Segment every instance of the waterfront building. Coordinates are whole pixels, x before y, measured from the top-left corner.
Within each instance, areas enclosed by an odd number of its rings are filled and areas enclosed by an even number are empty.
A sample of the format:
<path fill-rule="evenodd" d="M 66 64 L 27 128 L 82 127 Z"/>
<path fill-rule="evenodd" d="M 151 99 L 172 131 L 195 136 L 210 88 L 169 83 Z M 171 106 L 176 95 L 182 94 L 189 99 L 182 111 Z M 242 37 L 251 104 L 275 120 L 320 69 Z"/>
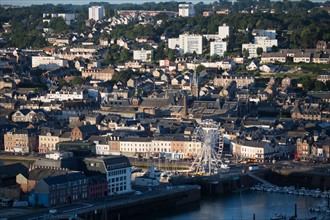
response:
<path fill-rule="evenodd" d="M 74 172 L 66 174 L 55 176 L 47 177 L 40 180 L 35 186 L 34 193 L 31 193 L 29 197 L 29 201 L 31 205 L 41 206 L 48 207 L 52 207 L 60 205 L 73 203 L 84 200 L 88 199 L 88 180 L 84 174 L 80 172 Z"/>
<path fill-rule="evenodd" d="M 93 7 L 89 7 L 89 20 L 99 21 L 102 20 L 105 15 L 105 10 L 103 6 L 91 6 Z"/>
<path fill-rule="evenodd" d="M 190 158 L 194 156 L 198 155 L 201 149 L 201 142 L 192 142 L 189 138 L 185 138 L 180 136 L 172 136 L 168 135 L 163 137 L 153 138 L 144 138 L 138 137 L 140 138 L 129 137 L 123 138 L 119 141 L 120 147 L 120 152 L 126 155 L 135 156 L 139 155 L 148 157 L 152 156 L 162 158 L 175 159 Z"/>
<path fill-rule="evenodd" d="M 37 151 L 38 145 L 38 140 L 37 135 L 35 131 L 31 129 L 12 129 L 4 134 L 4 144 L 5 150 L 6 152 L 27 153 L 34 151 Z"/>
<path fill-rule="evenodd" d="M 34 190 L 36 185 L 41 179 L 46 178 L 52 176 L 56 176 L 66 174 L 68 173 L 68 171 L 63 169 L 55 169 L 39 168 L 35 168 L 27 173 L 23 172 L 18 174 L 16 177 L 16 181 L 20 188 L 23 193 L 27 193 L 32 191 Z"/>
<path fill-rule="evenodd" d="M 106 179 L 108 184 L 108 195 L 116 195 L 131 192 L 131 165 L 127 157 L 123 156 L 108 156 L 110 157 L 90 158 L 84 158 L 84 162 L 89 173 L 101 173 L 106 175 Z"/>
<path fill-rule="evenodd" d="M 179 16 L 183 17 L 187 17 L 195 15 L 195 9 L 193 4 L 179 4 Z"/>
<path fill-rule="evenodd" d="M 88 178 L 88 198 L 91 200 L 100 198 L 105 197 L 108 195 L 108 183 L 106 179 L 106 178 L 98 176 L 93 176 Z"/>
<path fill-rule="evenodd" d="M 269 159 L 279 155 L 278 154 L 277 148 L 272 147 L 270 143 L 267 141 L 262 141 L 249 141 L 235 142 L 231 142 L 231 146 L 232 154 L 240 158 L 247 159 L 253 159 L 259 162 L 263 162 L 268 159 Z"/>
<path fill-rule="evenodd" d="M 29 172 L 29 170 L 26 166 L 21 163 L 12 163 L 14 164 L 1 165 L 0 168 L 0 188 L 3 188 L 16 185 L 16 176 L 20 174 L 27 176 Z M 3 190 L 1 196 L 6 197 L 4 191 L 6 191 L 7 190 Z"/>
<path fill-rule="evenodd" d="M 307 139 L 303 138 L 298 138 L 296 142 L 296 158 L 302 160 L 308 160 L 310 158 L 311 152 L 311 146 L 308 141 Z"/>
<path fill-rule="evenodd" d="M 154 164 L 151 164 L 150 168 L 147 175 L 140 176 L 135 178 L 134 184 L 137 186 L 149 187 L 158 186 L 160 183 L 160 172 L 155 170 Z"/>
<path fill-rule="evenodd" d="M 39 143 L 38 152 L 41 153 L 46 153 L 50 151 L 55 151 L 56 149 L 56 144 L 63 141 L 67 141 L 71 140 L 70 138 L 65 136 L 63 130 L 52 130 L 48 129 L 43 131 L 42 132 L 39 136 Z"/>
<path fill-rule="evenodd" d="M 95 154 L 96 152 L 96 148 L 95 143 L 91 142 L 83 141 L 79 141 L 75 140 L 77 141 L 68 141 L 60 142 L 56 144 L 56 150 L 59 151 L 70 151 L 74 153 L 74 155 L 86 155 Z"/>

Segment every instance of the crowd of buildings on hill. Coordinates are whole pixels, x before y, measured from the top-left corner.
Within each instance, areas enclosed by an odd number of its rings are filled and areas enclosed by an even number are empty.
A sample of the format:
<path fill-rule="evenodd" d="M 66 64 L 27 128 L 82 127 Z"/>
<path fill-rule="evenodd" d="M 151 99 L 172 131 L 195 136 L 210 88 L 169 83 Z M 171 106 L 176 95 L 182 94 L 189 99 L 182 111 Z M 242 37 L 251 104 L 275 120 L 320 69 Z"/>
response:
<path fill-rule="evenodd" d="M 100 38 L 98 46 L 88 40 L 104 31 L 111 31 L 112 24 L 100 31 L 92 27 L 89 33 L 72 34 L 61 42 L 54 41 L 54 45 L 65 45 L 65 47 L 47 48 L 43 50 L 21 49 L 1 49 L 0 105 L 3 113 L 1 119 L 4 129 L 0 135 L 2 149 L 9 152 L 26 153 L 33 151 L 45 153 L 56 149 L 56 143 L 63 141 L 78 140 L 85 141 L 96 135 L 105 140 L 99 142 L 109 147 L 100 147 L 96 144 L 95 154 L 123 153 L 138 154 L 158 154 L 171 153 L 180 158 L 192 157 L 198 153 L 198 144 L 191 144 L 191 135 L 187 134 L 186 129 L 191 130 L 201 120 L 211 118 L 218 121 L 225 117 L 234 118 L 230 123 L 239 123 L 239 129 L 245 129 L 241 126 L 247 117 L 281 116 L 273 121 L 272 127 L 286 120 L 294 122 L 303 119 L 326 123 L 329 119 L 329 92 L 310 92 L 306 94 L 301 89 L 302 85 L 300 80 L 287 77 L 281 80 L 275 78 L 277 72 L 289 73 L 290 69 L 284 69 L 282 65 L 273 65 L 290 61 L 298 63 L 329 63 L 327 43 L 320 40 L 315 49 L 271 51 L 278 46 L 276 30 L 254 30 L 252 34 L 254 38 L 253 43 L 242 45 L 242 50 L 246 51 L 251 58 L 261 55 L 260 63 L 256 60 L 247 63 L 243 57 L 228 57 L 214 61 L 200 60 L 196 58 L 176 58 L 174 62 L 166 59 L 150 62 L 153 58 L 153 50 L 133 50 L 131 45 L 148 44 L 155 46 L 155 42 L 142 38 L 129 43 L 122 39 L 110 39 Z M 227 48 L 227 41 L 230 36 L 230 27 L 224 23 L 215 34 L 195 35 L 184 33 L 175 38 L 164 39 L 169 47 L 186 54 L 202 54 L 203 38 L 215 40 L 210 45 L 210 51 L 223 58 Z M 133 51 L 133 59 L 114 66 L 101 67 L 106 48 L 113 43 Z M 155 16 L 160 11 L 118 11 L 119 18 L 124 17 L 143 21 L 145 18 Z M 88 11 L 90 20 L 104 22 L 105 11 L 103 6 L 91 6 Z M 125 138 L 139 136 L 139 131 L 147 138 L 154 138 L 143 143 L 138 148 L 124 143 Z M 76 19 L 74 14 L 58 13 L 44 13 L 43 18 L 46 23 L 51 18 L 62 17 L 68 24 Z M 115 76 L 128 69 L 143 73 L 126 81 L 118 80 L 110 82 Z M 32 84 L 37 80 L 46 85 L 48 89 L 41 92 L 20 88 L 20 84 Z M 183 17 L 192 16 L 196 13 L 192 4 L 180 4 L 178 15 Z M 259 86 L 261 80 L 251 73 L 255 71 L 274 75 L 269 78 L 269 82 Z M 71 74 L 73 69 L 85 80 L 85 84 L 75 85 L 71 84 L 77 77 Z M 325 84 L 329 81 L 329 72 L 319 73 L 317 80 Z M 239 134 L 227 141 L 234 142 L 243 139 Z M 40 76 L 32 75 L 31 70 L 42 70 Z M 237 66 L 247 68 L 244 74 L 237 71 Z M 295 154 L 298 150 L 293 148 L 290 153 Z M 178 121 L 182 122 L 180 126 L 174 126 Z M 79 138 L 77 130 L 84 134 Z M 116 135 L 117 131 L 128 134 Z M 270 132 L 262 129 L 261 133 Z M 175 127 L 169 130 L 170 124 Z M 164 129 L 163 122 L 168 126 Z M 20 71 L 16 66 L 22 66 Z M 43 132 L 46 127 L 48 132 Z M 110 18 L 108 22 L 116 18 Z M 202 66 L 202 70 L 197 69 Z"/>
<path fill-rule="evenodd" d="M 72 159 L 46 160 L 37 160 L 30 171 L 14 164 L 11 171 L 0 183 L 7 188 L 0 189 L 0 193 L 11 193 L 19 198 L 19 191 L 29 194 L 30 204 L 42 205 L 47 207 L 131 191 L 130 164 L 126 157 L 119 155 L 150 158 L 164 158 L 172 160 L 193 159 L 199 154 L 203 143 L 193 139 L 195 127 L 203 120 L 210 119 L 220 122 L 225 144 L 224 153 L 239 159 L 253 159 L 259 162 L 265 162 L 277 158 L 329 161 L 330 157 L 330 91 L 303 91 L 301 80 L 287 77 L 276 78 L 277 72 L 288 73 L 295 69 L 284 69 L 282 64 L 288 62 L 301 63 L 330 64 L 327 42 L 318 42 L 316 49 L 271 51 L 278 46 L 275 30 L 254 30 L 254 43 L 243 44 L 242 49 L 252 58 L 260 56 L 260 65 L 257 59 L 248 62 L 242 57 L 228 57 L 213 61 L 200 60 L 196 58 L 178 58 L 174 60 L 164 59 L 153 62 L 154 50 L 133 50 L 132 45 L 147 45 L 157 48 L 156 43 L 143 37 L 129 43 L 124 39 L 101 39 L 97 46 L 89 40 L 105 31 L 110 31 L 117 24 L 125 24 L 134 19 L 143 20 L 160 12 L 132 11 L 119 11 L 119 16 L 108 21 L 112 24 L 101 30 L 91 28 L 91 32 L 71 34 L 67 36 L 47 38 L 56 47 L 42 50 L 24 49 L 0 49 L 0 149 L 8 153 L 24 155 L 47 154 L 57 151 L 70 152 L 80 156 L 97 155 L 105 158 L 87 158 L 81 162 Z M 205 35 L 179 34 L 178 38 L 162 39 L 172 48 L 182 53 L 202 54 L 203 38 L 214 39 L 209 48 L 212 55 L 224 56 L 227 49 L 227 40 L 230 36 L 230 27 L 225 24 L 218 27 L 218 33 Z M 134 59 L 112 66 L 102 67 L 103 55 L 107 47 L 114 44 L 132 51 Z M 89 18 L 101 23 L 104 16 L 104 8 L 94 6 L 89 9 Z M 195 13 L 191 4 L 181 4 L 179 8 L 179 16 L 191 16 Z M 114 80 L 115 76 L 126 70 L 132 70 L 140 74 L 127 80 Z M 68 24 L 75 19 L 75 14 L 44 14 L 44 20 L 54 17 L 63 17 Z M 22 84 L 33 85 L 38 80 L 48 88 L 39 92 L 34 88 L 23 88 Z M 317 80 L 325 84 L 330 82 L 330 73 L 326 71 L 318 73 Z M 253 70 L 273 75 L 268 78 L 260 78 L 253 75 Z M 72 84 L 78 75 L 71 74 L 78 71 L 84 83 Z M 7 187 L 18 183 L 20 188 L 11 189 Z M 237 66 L 246 68 L 243 74 L 237 70 Z M 48 37 L 51 30 L 43 32 Z M 167 12 L 176 17 L 176 12 Z M 101 173 L 100 179 L 94 176 Z"/>

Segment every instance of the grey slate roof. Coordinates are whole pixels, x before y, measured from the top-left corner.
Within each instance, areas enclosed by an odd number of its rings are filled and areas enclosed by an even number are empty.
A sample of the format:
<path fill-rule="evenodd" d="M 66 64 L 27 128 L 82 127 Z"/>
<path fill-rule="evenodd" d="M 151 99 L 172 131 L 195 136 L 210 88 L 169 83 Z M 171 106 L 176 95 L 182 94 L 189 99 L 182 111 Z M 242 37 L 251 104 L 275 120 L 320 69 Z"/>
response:
<path fill-rule="evenodd" d="M 38 168 L 31 170 L 29 173 L 28 179 L 31 180 L 38 180 L 52 176 L 56 176 L 66 174 L 69 172 L 65 170 L 50 169 Z"/>
<path fill-rule="evenodd" d="M 83 173 L 79 172 L 72 172 L 74 173 L 70 173 L 62 175 L 49 177 L 42 179 L 49 185 L 54 185 L 63 183 L 67 183 L 73 181 L 81 180 L 86 179 L 86 177 Z"/>

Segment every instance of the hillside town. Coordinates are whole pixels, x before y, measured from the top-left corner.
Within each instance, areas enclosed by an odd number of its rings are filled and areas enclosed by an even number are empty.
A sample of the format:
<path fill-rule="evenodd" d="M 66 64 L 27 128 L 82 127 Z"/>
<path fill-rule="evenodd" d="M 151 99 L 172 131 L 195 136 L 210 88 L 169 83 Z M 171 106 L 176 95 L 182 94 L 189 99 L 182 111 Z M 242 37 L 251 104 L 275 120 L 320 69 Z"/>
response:
<path fill-rule="evenodd" d="M 269 28 L 245 27 L 241 29 L 226 22 L 218 22 L 215 31 L 208 30 L 201 33 L 190 32 L 196 24 L 191 23 L 181 32 L 169 34 L 170 30 L 164 31 L 142 33 L 152 26 L 157 31 L 165 23 L 174 23 L 178 20 L 191 19 L 197 16 L 204 18 L 231 15 L 230 8 L 201 11 L 195 10 L 193 3 L 177 4 L 178 10 L 151 10 L 119 9 L 107 14 L 108 7 L 101 5 L 89 5 L 87 12 L 89 17 L 85 21 L 86 29 L 79 32 L 54 30 L 61 25 L 52 25 L 51 22 L 63 22 L 64 27 L 77 26 L 80 15 L 72 12 L 63 12 L 42 11 L 39 18 L 45 26 L 37 29 L 46 45 L 38 48 L 34 46 L 21 48 L 10 44 L 7 36 L 14 31 L 12 21 L 1 22 L 0 35 L 0 45 L 10 45 L 0 48 L 0 148 L 2 156 L 38 158 L 28 168 L 19 163 L 0 167 L 0 174 L 6 171 L 6 176 L 0 175 L 0 197 L 28 201 L 31 206 L 55 207 L 60 204 L 124 194 L 132 191 L 130 157 L 141 160 L 158 159 L 173 161 L 193 162 L 200 154 L 203 142 L 195 138 L 197 125 L 210 119 L 219 125 L 224 144 L 222 156 L 240 162 L 268 163 L 282 160 L 321 163 L 330 163 L 330 58 L 329 39 L 314 39 L 313 45 L 302 44 L 300 48 L 284 47 L 288 30 Z M 241 10 L 238 14 L 248 15 L 259 14 L 263 15 L 290 14 L 290 12 L 254 6 L 251 10 Z M 314 7 L 309 13 L 322 13 L 329 20 L 330 6 Z M 232 42 L 233 37 L 237 40 L 241 36 L 248 36 L 249 42 L 238 44 Z M 125 35 L 124 28 L 131 29 L 134 38 Z M 15 7 L 3 6 L 1 10 L 15 10 Z M 122 37 L 113 37 L 115 32 Z"/>

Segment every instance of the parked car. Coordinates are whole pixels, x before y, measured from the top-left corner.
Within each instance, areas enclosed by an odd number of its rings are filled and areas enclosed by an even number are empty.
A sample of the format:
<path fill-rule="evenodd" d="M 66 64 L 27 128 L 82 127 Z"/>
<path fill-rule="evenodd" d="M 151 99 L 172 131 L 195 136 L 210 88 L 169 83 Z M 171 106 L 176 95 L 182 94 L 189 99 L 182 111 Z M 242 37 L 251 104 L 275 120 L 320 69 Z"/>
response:
<path fill-rule="evenodd" d="M 50 209 L 49 212 L 49 214 L 57 214 L 57 209 Z"/>

